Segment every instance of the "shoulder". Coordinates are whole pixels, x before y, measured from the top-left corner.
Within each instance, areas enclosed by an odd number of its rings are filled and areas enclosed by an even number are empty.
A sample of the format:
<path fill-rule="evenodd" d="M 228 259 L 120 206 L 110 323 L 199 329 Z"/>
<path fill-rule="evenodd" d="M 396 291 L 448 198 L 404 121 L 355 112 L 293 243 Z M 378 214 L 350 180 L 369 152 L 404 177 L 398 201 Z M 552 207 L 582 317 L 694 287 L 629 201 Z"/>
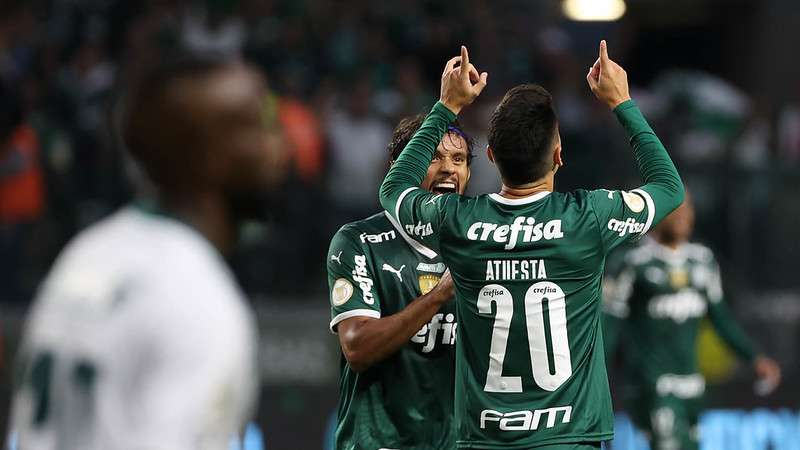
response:
<path fill-rule="evenodd" d="M 138 311 L 147 311 L 150 316 L 173 316 L 184 319 L 187 311 L 220 310 L 220 305 L 238 310 L 243 297 L 229 269 L 215 248 L 196 231 L 176 220 L 161 216 L 154 216 L 128 208 L 124 208 L 108 218 L 89 228 L 73 240 L 59 258 L 43 287 L 42 294 L 44 298 L 76 295 L 76 302 L 90 297 L 100 303 L 122 300 L 118 294 L 123 292 L 136 302 L 124 302 Z"/>
<path fill-rule="evenodd" d="M 384 212 L 380 212 L 366 218 L 344 224 L 337 231 L 331 239 L 331 245 L 349 242 L 360 245 L 362 237 L 370 234 L 383 232 L 395 229 L 386 216 Z"/>
<path fill-rule="evenodd" d="M 570 207 L 579 210 L 591 210 L 592 208 L 591 202 L 597 194 L 597 191 L 591 191 L 583 189 L 577 189 L 577 190 L 566 192 L 554 192 L 550 195 L 551 201 L 559 203 L 566 207 Z"/>
<path fill-rule="evenodd" d="M 654 246 L 648 243 L 643 243 L 629 250 L 625 253 L 624 260 L 627 266 L 638 266 L 643 265 L 651 261 L 656 255 Z"/>
<path fill-rule="evenodd" d="M 686 243 L 686 250 L 690 258 L 704 264 L 711 264 L 715 262 L 715 258 L 712 250 L 706 246 L 702 244 L 698 243 Z"/>

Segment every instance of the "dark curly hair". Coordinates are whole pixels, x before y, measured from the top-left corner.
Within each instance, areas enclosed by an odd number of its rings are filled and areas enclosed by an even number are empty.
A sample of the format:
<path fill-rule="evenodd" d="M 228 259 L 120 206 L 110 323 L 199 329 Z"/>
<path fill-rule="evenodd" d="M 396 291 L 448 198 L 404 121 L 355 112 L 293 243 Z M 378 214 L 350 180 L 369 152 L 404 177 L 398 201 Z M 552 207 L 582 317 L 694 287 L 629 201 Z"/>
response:
<path fill-rule="evenodd" d="M 409 116 L 402 119 L 394 130 L 392 136 L 391 140 L 387 147 L 390 154 L 390 161 L 395 161 L 414 135 L 420 128 L 426 116 L 425 114 L 418 114 L 413 116 Z M 448 131 L 443 139 L 448 138 L 448 135 L 455 134 L 461 136 L 466 141 L 467 147 L 467 163 L 470 165 L 474 156 L 473 152 L 474 148 L 474 140 L 464 132 L 458 120 L 456 120 L 448 126 Z"/>

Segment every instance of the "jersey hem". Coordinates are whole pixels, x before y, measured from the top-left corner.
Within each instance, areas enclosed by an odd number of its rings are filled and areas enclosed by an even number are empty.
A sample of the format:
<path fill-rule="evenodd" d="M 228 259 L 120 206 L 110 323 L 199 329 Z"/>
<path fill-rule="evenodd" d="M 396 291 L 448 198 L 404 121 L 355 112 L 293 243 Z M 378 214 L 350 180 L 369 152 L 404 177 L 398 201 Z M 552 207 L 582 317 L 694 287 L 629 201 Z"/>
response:
<path fill-rule="evenodd" d="M 331 321 L 329 325 L 330 332 L 334 334 L 338 334 L 335 327 L 341 322 L 349 318 L 356 317 L 369 317 L 378 319 L 381 317 L 381 313 L 379 311 L 368 309 L 356 309 L 341 313 L 335 316 Z"/>
<path fill-rule="evenodd" d="M 539 441 L 533 444 L 529 443 L 525 444 L 511 445 L 504 443 L 492 443 L 484 441 L 457 441 L 456 445 L 458 449 L 474 449 L 497 450 L 527 450 L 547 445 L 580 443 L 585 442 L 601 442 L 613 439 L 615 433 L 611 432 L 602 433 L 583 435 L 579 435 L 561 436 Z"/>

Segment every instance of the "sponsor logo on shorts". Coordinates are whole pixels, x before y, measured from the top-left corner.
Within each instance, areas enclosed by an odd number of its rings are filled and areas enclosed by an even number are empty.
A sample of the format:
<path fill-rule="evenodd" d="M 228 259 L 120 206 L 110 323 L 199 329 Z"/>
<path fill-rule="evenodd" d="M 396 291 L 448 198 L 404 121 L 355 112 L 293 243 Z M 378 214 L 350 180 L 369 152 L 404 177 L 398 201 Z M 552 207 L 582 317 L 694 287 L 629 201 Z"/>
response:
<path fill-rule="evenodd" d="M 553 428 L 556 424 L 560 416 L 560 424 L 565 424 L 570 422 L 572 413 L 572 406 L 562 406 L 543 409 L 518 411 L 503 413 L 493 410 L 482 410 L 480 416 L 480 428 L 485 429 L 492 423 L 496 423 L 497 428 L 502 431 L 531 431 L 539 429 L 543 424 L 545 428 Z M 542 421 L 543 417 L 547 420 Z"/>

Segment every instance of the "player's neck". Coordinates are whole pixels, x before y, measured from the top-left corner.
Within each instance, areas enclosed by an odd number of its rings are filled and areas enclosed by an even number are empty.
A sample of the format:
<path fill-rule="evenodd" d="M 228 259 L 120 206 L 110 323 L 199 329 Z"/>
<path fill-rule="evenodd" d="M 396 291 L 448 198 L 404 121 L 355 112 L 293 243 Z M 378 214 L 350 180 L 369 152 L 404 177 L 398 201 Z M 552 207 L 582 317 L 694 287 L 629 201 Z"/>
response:
<path fill-rule="evenodd" d="M 234 239 L 234 228 L 224 201 L 220 196 L 212 194 L 194 194 L 190 196 L 183 196 L 161 197 L 159 202 L 166 211 L 194 228 L 207 239 L 223 254 L 227 254 L 233 245 Z"/>
<path fill-rule="evenodd" d="M 678 250 L 685 242 L 679 239 L 664 239 L 656 238 L 656 242 L 662 246 L 674 251 Z"/>
<path fill-rule="evenodd" d="M 552 173 L 547 176 L 534 182 L 522 185 L 513 186 L 503 182 L 500 193 L 501 196 L 511 199 L 525 198 L 542 192 L 552 192 L 554 189 L 554 178 Z"/>

